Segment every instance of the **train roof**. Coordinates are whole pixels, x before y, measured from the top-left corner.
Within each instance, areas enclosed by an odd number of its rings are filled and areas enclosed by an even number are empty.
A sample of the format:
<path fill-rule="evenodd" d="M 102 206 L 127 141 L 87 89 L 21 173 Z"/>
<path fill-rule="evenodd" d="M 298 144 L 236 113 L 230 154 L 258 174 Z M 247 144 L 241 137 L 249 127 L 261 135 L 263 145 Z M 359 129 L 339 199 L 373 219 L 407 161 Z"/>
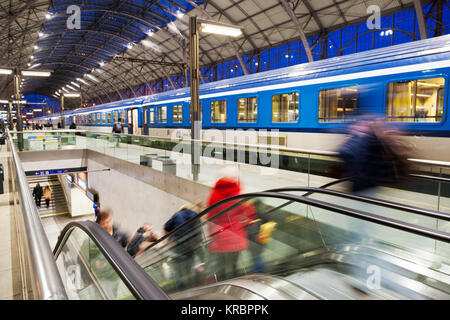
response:
<path fill-rule="evenodd" d="M 450 34 L 438 37 L 402 44 L 323 60 L 300 64 L 288 67 L 213 82 L 200 85 L 200 95 L 205 95 L 222 92 L 248 88 L 307 80 L 373 70 L 398 67 L 403 67 L 415 64 L 438 62 L 446 60 L 450 61 Z M 113 102 L 92 107 L 78 109 L 65 113 L 68 115 L 118 109 L 123 109 L 134 106 L 140 106 L 190 100 L 190 88 L 183 88 L 157 94 Z"/>

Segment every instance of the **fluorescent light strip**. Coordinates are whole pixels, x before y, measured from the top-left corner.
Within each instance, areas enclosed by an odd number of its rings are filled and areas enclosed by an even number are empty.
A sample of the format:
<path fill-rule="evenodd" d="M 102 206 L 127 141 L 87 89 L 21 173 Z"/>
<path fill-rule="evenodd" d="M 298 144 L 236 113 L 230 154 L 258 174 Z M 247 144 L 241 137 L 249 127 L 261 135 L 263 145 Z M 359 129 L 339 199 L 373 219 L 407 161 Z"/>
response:
<path fill-rule="evenodd" d="M 44 71 L 27 71 L 25 70 L 21 72 L 23 76 L 27 76 L 42 77 L 50 77 L 51 73 L 52 72 Z"/>
<path fill-rule="evenodd" d="M 0 74 L 7 75 L 11 75 L 13 72 L 13 70 L 9 69 L 0 69 Z"/>
<path fill-rule="evenodd" d="M 242 35 L 242 31 L 240 28 L 236 28 L 218 25 L 211 24 L 207 23 L 201 23 L 200 29 L 202 32 L 215 34 L 219 35 L 223 35 L 235 37 Z"/>

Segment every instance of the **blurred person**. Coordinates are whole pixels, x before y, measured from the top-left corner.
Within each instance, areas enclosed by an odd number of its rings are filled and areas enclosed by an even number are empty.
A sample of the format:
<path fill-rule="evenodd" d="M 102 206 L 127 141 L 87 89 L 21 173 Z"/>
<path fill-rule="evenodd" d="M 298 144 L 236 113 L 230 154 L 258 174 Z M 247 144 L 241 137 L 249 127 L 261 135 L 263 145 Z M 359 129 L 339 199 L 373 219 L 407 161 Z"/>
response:
<path fill-rule="evenodd" d="M 5 133 L 6 132 L 6 128 L 5 123 L 1 118 L 0 120 L 0 129 L 1 133 Z"/>
<path fill-rule="evenodd" d="M 97 199 L 97 201 L 94 201 L 93 206 L 95 216 L 94 221 L 97 221 L 97 218 L 99 213 L 101 209 L 100 208 L 100 203 Z"/>
<path fill-rule="evenodd" d="M 409 151 L 399 144 L 394 133 L 390 133 L 383 120 L 366 116 L 360 118 L 349 127 L 350 136 L 338 150 L 339 156 L 343 160 L 345 173 L 350 179 L 351 183 L 350 192 L 360 195 L 377 198 L 376 193 L 384 193 L 378 188 L 393 186 L 408 176 L 409 166 L 407 159 Z M 350 232 L 348 241 L 372 242 L 383 239 L 384 234 L 377 224 L 357 218 L 346 218 L 347 227 Z M 358 209 L 364 212 L 373 213 L 371 206 L 361 202 Z M 349 270 L 352 275 L 358 277 L 367 277 L 364 271 L 356 269 Z M 368 288 L 362 286 L 357 289 L 367 292 Z M 381 262 L 377 265 L 382 269 L 387 266 Z M 379 215 L 386 215 L 386 212 L 374 212 Z"/>
<path fill-rule="evenodd" d="M 43 196 L 44 194 L 44 199 L 46 203 L 46 208 L 49 208 L 49 205 L 52 198 L 52 190 L 50 186 L 48 185 L 44 187 Z"/>
<path fill-rule="evenodd" d="M 406 177 L 408 169 L 407 157 L 407 153 L 396 141 L 393 135 L 389 133 L 382 120 L 367 116 L 361 118 L 349 127 L 350 136 L 338 150 L 339 155 L 344 163 L 344 173 L 349 176 L 352 183 L 351 191 L 358 192 L 382 185 L 391 185 Z"/>
<path fill-rule="evenodd" d="M 141 227 L 140 227 L 132 237 L 127 247 L 127 252 L 134 258 L 135 258 L 142 254 L 151 244 L 159 239 L 159 236 L 152 231 L 152 226 L 150 223 L 146 223 Z"/>
<path fill-rule="evenodd" d="M 237 264 L 241 252 L 247 249 L 249 245 L 249 241 L 245 227 L 256 218 L 256 211 L 253 204 L 248 201 L 222 214 L 214 219 L 214 217 L 230 206 L 241 200 L 235 200 L 223 204 L 209 211 L 207 215 L 207 219 L 213 219 L 208 224 L 211 241 L 209 245 L 209 250 L 214 261 L 215 266 L 214 270 L 218 281 L 224 280 L 238 276 L 238 269 Z M 219 178 L 213 187 L 207 202 L 207 206 L 209 207 L 224 199 L 242 194 L 242 186 L 236 168 L 226 168 L 219 172 Z"/>
<path fill-rule="evenodd" d="M 273 232 L 277 224 L 269 219 L 268 215 L 264 211 L 267 209 L 264 204 L 260 199 L 253 200 L 253 204 L 256 210 L 256 215 L 253 220 L 249 221 L 246 229 L 248 234 L 248 237 L 250 241 L 249 248 L 249 252 L 251 256 L 253 265 L 253 273 L 262 273 L 266 271 L 265 263 L 262 255 L 264 250 L 264 246 L 271 240 Z"/>
<path fill-rule="evenodd" d="M 192 283 L 195 276 L 194 271 L 195 259 L 197 255 L 203 264 L 202 237 L 200 227 L 200 220 L 198 220 L 176 231 L 172 236 L 173 239 L 176 243 L 172 250 L 172 259 L 178 280 L 177 285 L 178 289 L 186 289 Z M 188 221 L 194 218 L 198 215 L 198 212 L 194 211 L 192 206 L 184 205 L 183 204 L 164 225 L 164 230 L 166 234 L 171 232 Z"/>
<path fill-rule="evenodd" d="M 117 134 L 123 133 L 123 126 L 121 122 L 121 119 L 117 119 L 119 120 L 113 124 L 112 132 L 115 133 L 119 133 Z"/>
<path fill-rule="evenodd" d="M 70 129 L 75 130 L 76 129 L 76 125 L 75 122 L 72 122 L 69 128 Z"/>
<path fill-rule="evenodd" d="M 86 255 L 85 259 L 88 263 L 91 271 L 95 276 L 96 280 L 106 294 L 108 299 L 116 299 L 118 296 L 118 289 L 122 281 L 117 273 L 99 249 L 90 239 L 86 239 L 83 243 L 81 253 Z M 106 209 L 99 213 L 97 223 L 117 241 L 124 249 L 128 243 L 128 239 L 125 233 L 122 232 L 114 225 L 112 212 L 110 209 Z"/>
<path fill-rule="evenodd" d="M 63 128 L 62 127 L 62 123 L 60 122 L 58 122 L 57 127 L 59 129 Z"/>
<path fill-rule="evenodd" d="M 41 206 L 41 199 L 43 194 L 43 190 L 39 183 L 38 182 L 33 190 L 33 197 L 34 195 L 36 205 L 40 208 Z"/>
<path fill-rule="evenodd" d="M 113 217 L 111 209 L 105 209 L 103 210 L 98 212 L 96 223 L 97 223 L 106 231 L 124 248 L 128 245 L 128 236 L 123 232 L 116 226 L 114 225 L 113 221 Z"/>

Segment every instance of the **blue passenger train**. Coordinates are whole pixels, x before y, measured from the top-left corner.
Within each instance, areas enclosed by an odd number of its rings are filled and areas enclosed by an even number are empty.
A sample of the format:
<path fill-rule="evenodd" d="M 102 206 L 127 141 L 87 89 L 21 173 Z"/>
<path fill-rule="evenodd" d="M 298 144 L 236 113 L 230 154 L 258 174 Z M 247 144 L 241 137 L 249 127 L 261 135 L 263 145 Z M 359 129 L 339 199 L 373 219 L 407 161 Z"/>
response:
<path fill-rule="evenodd" d="M 200 85 L 202 133 L 205 140 L 219 132 L 226 134 L 227 141 L 244 138 L 253 143 L 276 143 L 287 147 L 323 150 L 334 150 L 343 141 L 345 129 L 355 114 L 365 113 L 376 114 L 386 119 L 394 128 L 405 132 L 405 139 L 416 147 L 419 157 L 429 159 L 450 160 L 449 142 L 450 126 L 448 119 L 449 95 L 448 84 L 450 72 L 450 35 L 439 37 L 278 69 Z M 167 92 L 66 112 L 67 123 L 76 122 L 79 129 L 111 132 L 112 124 L 119 119 L 127 126 L 129 134 L 140 134 L 160 137 L 190 135 L 190 88 L 185 88 Z M 278 134 L 278 140 L 269 140 L 275 130 Z M 58 122 L 58 115 L 53 115 L 52 120 Z M 34 120 L 47 120 L 47 117 Z"/>

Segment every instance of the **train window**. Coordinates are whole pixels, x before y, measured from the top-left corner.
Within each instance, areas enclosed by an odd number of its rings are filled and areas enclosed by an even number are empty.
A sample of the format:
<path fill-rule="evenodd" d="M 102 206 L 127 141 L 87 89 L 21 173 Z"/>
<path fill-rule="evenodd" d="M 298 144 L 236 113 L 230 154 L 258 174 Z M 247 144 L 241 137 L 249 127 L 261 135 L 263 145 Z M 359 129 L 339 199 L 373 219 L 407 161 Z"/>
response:
<path fill-rule="evenodd" d="M 113 117 L 114 123 L 118 122 L 118 111 L 114 111 L 113 113 Z"/>
<path fill-rule="evenodd" d="M 97 113 L 97 124 L 101 124 L 101 113 Z"/>
<path fill-rule="evenodd" d="M 106 114 L 104 111 L 102 114 L 102 124 L 106 124 Z"/>
<path fill-rule="evenodd" d="M 389 83 L 387 89 L 387 121 L 410 122 L 438 122 L 442 121 L 443 113 L 443 107 L 445 79 L 441 78 L 433 78 L 417 80 L 394 82 Z"/>
<path fill-rule="evenodd" d="M 92 116 L 90 113 L 88 116 L 88 124 L 92 124 Z"/>
<path fill-rule="evenodd" d="M 175 123 L 182 123 L 183 121 L 183 110 L 182 105 L 176 105 L 172 106 L 172 122 Z"/>
<path fill-rule="evenodd" d="M 113 113 L 109 112 L 107 114 L 107 122 L 108 124 L 112 124 L 112 114 Z"/>
<path fill-rule="evenodd" d="M 299 119 L 299 93 L 291 93 L 289 94 L 284 94 L 276 95 L 272 96 L 272 122 L 276 123 L 287 122 L 297 122 Z"/>
<path fill-rule="evenodd" d="M 257 100 L 256 96 L 251 98 L 242 98 L 238 99 L 238 122 L 256 122 L 257 120 Z"/>
<path fill-rule="evenodd" d="M 342 122 L 346 121 L 351 120 L 351 116 L 355 113 L 357 105 L 357 87 L 344 87 L 346 88 L 341 88 L 321 90 L 319 94 L 319 122 Z"/>
<path fill-rule="evenodd" d="M 158 107 L 158 123 L 167 123 L 167 107 L 165 106 L 163 107 Z"/>
<path fill-rule="evenodd" d="M 152 107 L 152 109 L 150 109 L 150 124 L 154 124 L 155 122 L 155 111 Z"/>
<path fill-rule="evenodd" d="M 211 122 L 216 123 L 226 123 L 226 100 L 221 100 L 223 101 L 212 101 L 211 104 Z"/>
<path fill-rule="evenodd" d="M 126 123 L 126 120 L 125 111 L 121 111 L 120 114 L 120 119 L 122 123 Z"/>
<path fill-rule="evenodd" d="M 143 113 L 143 124 L 146 126 L 148 123 L 148 109 L 146 108 L 144 108 Z"/>

